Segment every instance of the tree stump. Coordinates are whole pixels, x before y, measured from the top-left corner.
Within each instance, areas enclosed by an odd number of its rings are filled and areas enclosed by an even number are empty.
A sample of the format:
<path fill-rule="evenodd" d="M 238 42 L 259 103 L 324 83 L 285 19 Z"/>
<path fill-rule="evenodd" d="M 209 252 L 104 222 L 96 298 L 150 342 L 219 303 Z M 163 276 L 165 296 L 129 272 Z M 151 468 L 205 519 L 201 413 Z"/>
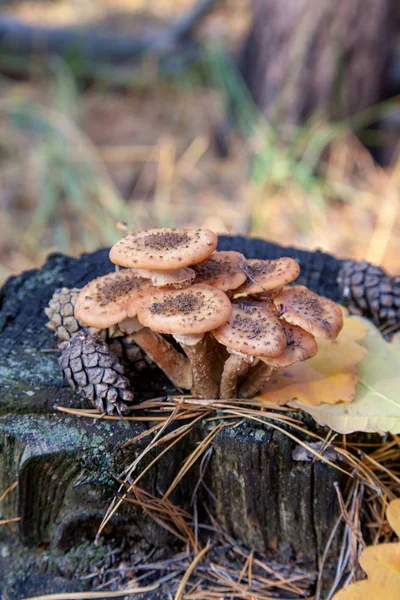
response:
<path fill-rule="evenodd" d="M 88 420 L 56 412 L 54 405 L 82 407 L 82 400 L 62 381 L 57 352 L 42 352 L 56 347 L 51 332 L 47 329 L 44 309 L 55 289 L 62 286 L 80 287 L 92 279 L 113 270 L 106 249 L 75 259 L 58 254 L 50 256 L 43 269 L 29 271 L 7 281 L 0 295 L 0 494 L 17 480 L 19 484 L 0 505 L 0 520 L 20 516 L 20 522 L 1 527 L 2 547 L 0 555 L 0 590 L 4 597 L 16 600 L 39 592 L 76 591 L 89 584 L 71 580 L 71 561 L 76 560 L 82 570 L 103 550 L 91 544 L 98 526 L 118 488 L 114 478 L 137 456 L 147 443 L 144 439 L 122 450 L 122 444 L 147 429 L 147 424 L 124 421 Z M 244 423 L 237 428 L 224 428 L 214 440 L 212 457 L 207 470 L 207 483 L 215 498 L 214 515 L 227 532 L 250 548 L 286 563 L 293 560 L 315 572 L 339 510 L 332 484 L 337 481 L 342 489 L 348 479 L 344 474 L 322 462 L 300 462 L 293 459 L 296 442 L 267 426 Z M 249 257 L 272 258 L 284 255 L 295 256 L 302 267 L 301 281 L 315 291 L 339 300 L 339 291 L 335 280 L 343 262 L 321 252 L 309 253 L 245 238 L 221 237 L 219 249 L 237 249 Z M 123 506 L 104 531 L 104 540 L 134 541 L 142 550 L 147 545 L 161 549 L 175 542 L 167 532 L 130 505 Z M 165 455 L 147 475 L 142 486 L 154 494 L 166 490 L 187 455 L 210 426 L 205 422 L 190 436 Z M 179 505 L 188 507 L 198 477 L 195 469 L 187 474 L 171 499 Z M 157 396 L 171 391 L 167 381 L 155 378 L 150 370 L 150 392 Z M 332 547 L 332 561 L 339 549 Z"/>

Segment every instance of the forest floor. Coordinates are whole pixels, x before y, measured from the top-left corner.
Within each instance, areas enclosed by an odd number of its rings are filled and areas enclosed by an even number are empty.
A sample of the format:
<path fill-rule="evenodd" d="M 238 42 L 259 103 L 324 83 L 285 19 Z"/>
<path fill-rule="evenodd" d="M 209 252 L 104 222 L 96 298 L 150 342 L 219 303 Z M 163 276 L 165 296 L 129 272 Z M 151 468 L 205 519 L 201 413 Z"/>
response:
<path fill-rule="evenodd" d="M 387 170 L 376 165 L 359 140 L 342 125 L 329 125 L 318 115 L 294 135 L 294 141 L 288 149 L 278 143 L 276 133 L 249 102 L 244 108 L 254 130 L 247 138 L 225 128 L 224 84 L 228 82 L 231 94 L 241 93 L 240 79 L 221 58 L 216 42 L 235 51 L 249 22 L 248 1 L 229 1 L 214 10 L 201 26 L 198 34 L 208 47 L 202 71 L 191 69 L 166 80 L 160 78 L 155 60 L 145 59 L 124 88 L 98 83 L 78 84 L 67 62 L 58 61 L 45 74 L 37 58 L 26 81 L 4 76 L 0 77 L 0 285 L 10 274 L 41 265 L 49 252 L 60 251 L 76 255 L 116 241 L 122 235 L 117 223 L 122 220 L 135 230 L 155 226 L 207 226 L 219 233 L 230 232 L 265 238 L 286 245 L 329 251 L 340 257 L 365 258 L 397 274 L 400 257 L 400 163 Z M 11 15 L 37 24 L 82 26 L 94 20 L 99 26 L 127 33 L 157 31 L 190 5 L 189 1 L 102 0 L 97 2 L 22 2 L 8 10 Z M 221 157 L 221 141 L 227 144 L 228 156 Z M 328 140 L 332 140 L 329 151 L 325 150 Z"/>

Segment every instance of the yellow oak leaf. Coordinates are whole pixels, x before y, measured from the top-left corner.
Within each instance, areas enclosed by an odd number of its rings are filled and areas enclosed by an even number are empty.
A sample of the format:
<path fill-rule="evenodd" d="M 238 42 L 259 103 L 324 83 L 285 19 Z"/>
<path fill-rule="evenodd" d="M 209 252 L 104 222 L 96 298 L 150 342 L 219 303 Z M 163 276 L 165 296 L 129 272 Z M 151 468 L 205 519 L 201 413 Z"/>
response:
<path fill-rule="evenodd" d="M 367 580 L 352 584 L 336 593 L 332 600 L 400 600 L 400 543 L 390 543 L 366 547 L 360 557 L 360 565 L 368 576 Z M 400 526 L 400 497 L 390 503 L 387 510 L 387 517 L 395 532 L 398 534 Z"/>
<path fill-rule="evenodd" d="M 392 501 L 391 501 L 387 509 L 386 514 L 388 520 L 391 527 L 400 539 L 400 498 L 398 498 Z"/>
<path fill-rule="evenodd" d="M 400 600 L 400 579 L 395 572 L 386 572 L 381 575 L 378 581 L 365 580 L 351 585 L 341 590 L 335 594 L 332 600 Z"/>
<path fill-rule="evenodd" d="M 333 404 L 340 402 L 352 402 L 355 397 L 355 387 L 359 378 L 356 366 L 367 354 L 368 350 L 356 342 L 369 333 L 365 324 L 354 317 L 345 317 L 343 329 L 335 341 L 323 340 L 318 340 L 318 354 L 310 360 L 277 370 L 262 391 L 261 397 L 268 402 L 281 405 L 294 401 L 315 407 L 322 403 Z"/>
<path fill-rule="evenodd" d="M 362 321 L 369 331 L 368 336 L 356 342 L 368 351 L 367 355 L 357 366 L 359 373 L 359 381 L 356 386 L 356 393 L 354 401 L 350 403 L 341 402 L 332 406 L 325 404 L 311 406 L 302 399 L 292 401 L 288 403 L 292 407 L 301 409 L 309 413 L 319 424 L 328 426 L 338 433 L 348 434 L 354 432 L 389 432 L 395 434 L 400 433 L 400 344 L 388 344 L 382 337 L 379 331 L 372 323 L 359 317 L 353 317 L 353 319 Z"/>
<path fill-rule="evenodd" d="M 376 574 L 381 573 L 383 566 L 387 566 L 397 570 L 399 577 L 399 586 L 400 584 L 400 543 L 388 543 L 374 546 L 370 546 L 365 549 L 360 557 L 360 565 L 367 574 L 369 578 L 374 578 Z"/>

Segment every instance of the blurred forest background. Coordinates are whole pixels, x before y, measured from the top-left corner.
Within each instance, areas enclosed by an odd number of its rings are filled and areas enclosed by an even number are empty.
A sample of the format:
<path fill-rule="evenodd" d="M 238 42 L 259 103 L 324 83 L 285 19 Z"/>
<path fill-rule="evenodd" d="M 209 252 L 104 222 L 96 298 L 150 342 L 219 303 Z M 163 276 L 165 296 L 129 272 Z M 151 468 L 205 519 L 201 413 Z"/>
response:
<path fill-rule="evenodd" d="M 134 229 L 159 226 L 206 226 L 216 231 L 258 236 L 286 245 L 326 250 L 340 257 L 363 258 L 386 267 L 392 273 L 400 273 L 400 162 L 397 143 L 400 137 L 400 37 L 397 0 L 225 0 L 220 2 L 191 0 L 57 0 L 16 2 L 0 2 L 0 285 L 10 274 L 41 265 L 49 252 L 60 251 L 74 255 L 114 243 L 121 235 L 123 221 Z"/>

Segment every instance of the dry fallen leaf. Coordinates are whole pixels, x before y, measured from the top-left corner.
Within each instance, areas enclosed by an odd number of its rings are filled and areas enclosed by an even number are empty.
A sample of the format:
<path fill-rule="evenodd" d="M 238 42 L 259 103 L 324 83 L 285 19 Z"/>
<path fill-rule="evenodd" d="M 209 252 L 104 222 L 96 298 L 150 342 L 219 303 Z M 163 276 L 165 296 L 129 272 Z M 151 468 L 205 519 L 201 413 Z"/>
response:
<path fill-rule="evenodd" d="M 311 406 L 306 404 L 305 400 L 297 396 L 298 400 L 289 402 L 290 406 L 301 409 L 309 413 L 319 424 L 328 426 L 338 433 L 367 432 L 389 432 L 395 434 L 400 433 L 400 346 L 396 344 L 388 344 L 382 337 L 378 329 L 371 323 L 365 319 L 354 317 L 352 318 L 365 324 L 369 332 L 367 337 L 360 339 L 358 343 L 368 350 L 368 354 L 357 366 L 359 373 L 359 381 L 356 387 L 356 397 L 351 404 L 342 402 L 333 406 L 325 404 Z M 321 394 L 320 399 L 325 400 Z"/>
<path fill-rule="evenodd" d="M 400 582 L 397 576 L 397 573 L 384 572 L 378 581 L 365 580 L 351 585 L 341 590 L 334 596 L 332 600 L 400 600 Z"/>
<path fill-rule="evenodd" d="M 279 369 L 267 384 L 261 395 L 266 401 L 281 405 L 294 401 L 315 407 L 322 403 L 333 404 L 340 402 L 350 403 L 355 397 L 355 387 L 359 378 L 358 371 L 356 365 L 366 357 L 368 350 L 357 342 L 369 333 L 365 323 L 354 317 L 345 317 L 342 331 L 335 341 L 318 340 L 318 352 L 316 356 L 303 363 L 298 363 L 286 368 Z"/>
<path fill-rule="evenodd" d="M 368 580 L 353 584 L 339 591 L 333 598 L 333 600 L 400 600 L 400 543 L 390 543 L 367 547 L 362 553 L 360 557 L 360 565 L 368 576 Z M 390 503 L 386 513 L 390 524 L 398 536 L 400 533 L 400 499 L 396 499 Z"/>
<path fill-rule="evenodd" d="M 386 514 L 388 520 L 391 527 L 398 537 L 400 538 L 400 498 L 398 498 L 392 501 L 391 501 L 387 509 Z"/>

